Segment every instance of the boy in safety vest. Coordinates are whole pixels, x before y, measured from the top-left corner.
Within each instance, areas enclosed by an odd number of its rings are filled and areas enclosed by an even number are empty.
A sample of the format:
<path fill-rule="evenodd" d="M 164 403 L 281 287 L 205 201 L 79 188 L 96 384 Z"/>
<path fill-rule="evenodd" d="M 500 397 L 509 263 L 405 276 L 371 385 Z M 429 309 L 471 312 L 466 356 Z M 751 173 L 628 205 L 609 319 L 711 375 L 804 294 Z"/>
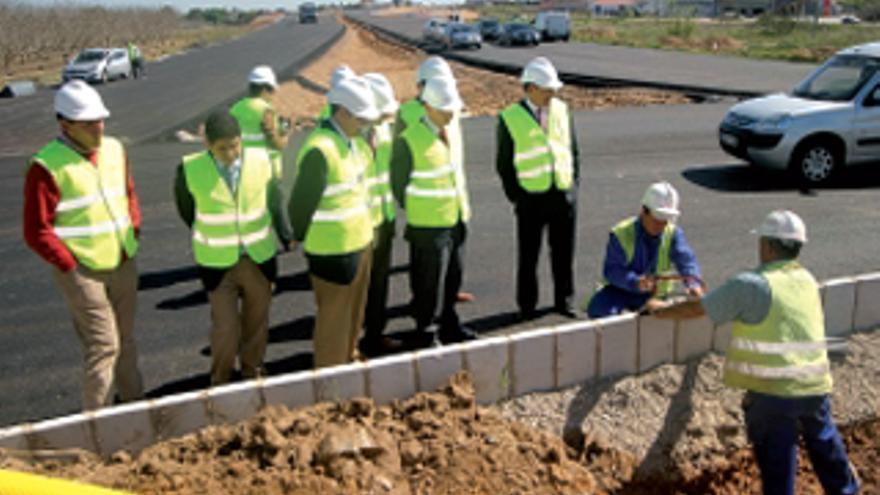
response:
<path fill-rule="evenodd" d="M 750 440 L 761 475 L 764 495 L 794 495 L 799 437 L 803 439 L 815 472 L 827 494 L 851 495 L 858 492 L 859 484 L 854 470 L 848 460 L 844 444 L 832 419 L 830 398 L 832 378 L 828 357 L 821 297 L 816 279 L 797 260 L 801 249 L 807 241 L 806 228 L 800 217 L 791 211 L 778 210 L 770 213 L 758 229 L 760 266 L 755 270 L 740 273 L 706 296 L 665 307 L 656 304 L 651 314 L 659 318 L 687 319 L 707 315 L 716 326 L 733 322 L 731 339 L 727 350 L 723 380 L 726 385 L 746 390 L 743 405 L 747 436 Z"/>
<path fill-rule="evenodd" d="M 211 383 L 217 385 L 229 382 L 235 367 L 236 357 L 240 361 L 241 373 L 245 378 L 254 378 L 263 374 L 263 360 L 267 343 L 268 322 L 273 283 L 277 274 L 276 252 L 279 240 L 287 247 L 279 181 L 266 148 L 242 146 L 240 128 L 235 118 L 224 109 L 211 114 L 205 122 L 206 150 L 185 156 L 177 171 L 175 183 L 175 195 L 178 212 L 191 231 L 193 254 L 210 303 L 212 326 L 210 337 L 212 358 Z"/>
<path fill-rule="evenodd" d="M 138 369 L 136 344 L 133 333 L 138 279 L 135 257 L 138 247 L 137 237 L 140 226 L 140 210 L 125 150 L 119 141 L 104 135 L 104 121 L 110 114 L 98 93 L 83 81 L 73 81 L 64 85 L 55 95 L 54 107 L 62 134 L 42 148 L 30 161 L 25 181 L 24 194 L 24 236 L 28 246 L 53 267 L 52 274 L 72 314 L 74 326 L 83 348 L 85 365 L 82 401 L 84 409 L 91 410 L 112 404 L 114 387 L 123 401 L 139 399 L 143 394 L 142 378 Z"/>

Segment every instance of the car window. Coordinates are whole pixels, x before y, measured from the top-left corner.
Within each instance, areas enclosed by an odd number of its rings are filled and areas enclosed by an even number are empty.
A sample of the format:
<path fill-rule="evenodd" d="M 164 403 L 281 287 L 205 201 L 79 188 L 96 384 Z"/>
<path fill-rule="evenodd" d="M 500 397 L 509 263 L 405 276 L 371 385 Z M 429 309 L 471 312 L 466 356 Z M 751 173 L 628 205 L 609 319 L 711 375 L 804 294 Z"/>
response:
<path fill-rule="evenodd" d="M 105 56 L 105 52 L 96 50 L 87 50 L 89 51 L 84 51 L 79 54 L 76 59 L 76 62 L 91 62 L 98 61 L 102 60 Z"/>
<path fill-rule="evenodd" d="M 796 96 L 811 99 L 829 101 L 847 101 L 853 98 L 859 90 L 877 71 L 880 66 L 880 61 L 871 57 L 846 55 L 840 55 L 835 57 L 800 84 L 793 93 Z"/>

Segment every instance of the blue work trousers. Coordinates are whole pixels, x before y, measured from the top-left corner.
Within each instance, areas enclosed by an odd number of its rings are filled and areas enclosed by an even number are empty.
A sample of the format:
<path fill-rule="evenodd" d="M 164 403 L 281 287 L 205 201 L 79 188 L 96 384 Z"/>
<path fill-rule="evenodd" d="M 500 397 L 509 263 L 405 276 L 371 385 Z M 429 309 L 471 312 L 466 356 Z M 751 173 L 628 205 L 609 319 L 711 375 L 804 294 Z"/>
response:
<path fill-rule="evenodd" d="M 799 435 L 803 436 L 805 445 L 814 470 L 827 495 L 849 495 L 858 493 L 858 482 L 848 459 L 842 439 L 832 420 L 830 399 L 827 395 L 792 398 L 774 396 L 748 391 L 743 403 L 748 438 L 752 444 L 755 457 L 760 470 L 764 495 L 794 495 L 795 479 L 797 471 L 797 452 Z"/>

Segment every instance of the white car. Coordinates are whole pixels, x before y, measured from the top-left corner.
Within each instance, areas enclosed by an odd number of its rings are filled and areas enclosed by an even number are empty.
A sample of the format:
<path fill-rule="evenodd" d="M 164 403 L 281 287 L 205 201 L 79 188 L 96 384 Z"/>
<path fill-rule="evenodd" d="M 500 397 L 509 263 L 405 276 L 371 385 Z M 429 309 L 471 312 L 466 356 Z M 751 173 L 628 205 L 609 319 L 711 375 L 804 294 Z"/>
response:
<path fill-rule="evenodd" d="M 423 28 L 423 39 L 428 42 L 442 42 L 445 34 L 448 22 L 437 19 L 430 19 L 425 24 Z"/>
<path fill-rule="evenodd" d="M 728 153 L 758 166 L 790 171 L 797 179 L 809 185 L 826 182 L 845 166 L 880 161 L 880 42 L 851 47 L 840 51 L 795 87 L 791 93 L 781 93 L 744 101 L 730 108 L 719 127 L 719 145 Z"/>
<path fill-rule="evenodd" d="M 62 78 L 64 82 L 74 79 L 81 79 L 91 82 L 100 82 L 105 83 L 110 80 L 131 77 L 132 69 L 126 48 L 89 48 L 82 51 L 65 66 L 62 72 Z"/>
<path fill-rule="evenodd" d="M 567 12 L 545 11 L 537 14 L 534 24 L 535 29 L 541 34 L 542 41 L 562 40 L 568 42 L 571 34 L 570 23 L 570 17 Z"/>

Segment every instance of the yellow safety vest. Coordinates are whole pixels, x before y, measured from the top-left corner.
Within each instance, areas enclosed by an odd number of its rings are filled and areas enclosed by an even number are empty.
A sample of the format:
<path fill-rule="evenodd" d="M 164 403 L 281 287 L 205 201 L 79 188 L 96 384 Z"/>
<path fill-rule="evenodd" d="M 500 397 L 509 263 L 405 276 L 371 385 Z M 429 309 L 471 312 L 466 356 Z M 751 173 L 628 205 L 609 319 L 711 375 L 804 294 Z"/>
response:
<path fill-rule="evenodd" d="M 230 113 L 238 121 L 241 131 L 241 141 L 244 148 L 253 147 L 264 148 L 269 152 L 275 175 L 280 177 L 282 172 L 282 153 L 271 145 L 263 130 L 262 121 L 264 113 L 272 108 L 271 104 L 263 98 L 257 97 L 247 97 L 240 100 L 231 107 Z M 276 117 L 276 126 L 280 124 L 280 120 Z"/>
<path fill-rule="evenodd" d="M 426 113 L 424 105 L 417 98 L 413 98 L 401 104 L 398 110 L 398 118 L 402 124 L 401 128 L 398 130 L 401 132 L 411 125 L 418 122 Z"/>
<path fill-rule="evenodd" d="M 631 263 L 634 256 L 636 243 L 636 222 L 640 221 L 638 217 L 631 217 L 620 222 L 613 227 L 611 231 L 624 251 L 627 264 Z M 663 232 L 662 231 L 656 266 L 653 275 L 667 273 L 671 270 L 672 264 L 670 255 L 671 245 L 675 231 L 675 226 L 669 222 Z M 671 292 L 673 285 L 671 281 L 659 281 L 654 296 L 663 298 Z M 602 276 L 598 290 L 608 285 L 608 281 Z"/>
<path fill-rule="evenodd" d="M 441 139 L 430 130 L 424 122 L 420 121 L 406 128 L 402 136 L 410 148 L 413 166 L 405 196 L 405 206 L 408 224 L 417 227 L 451 227 L 456 225 L 459 220 L 466 222 L 470 219 L 470 208 L 462 164 L 455 159 L 456 148 L 452 141 L 454 132 L 449 132 L 450 146 L 445 145 Z"/>
<path fill-rule="evenodd" d="M 375 227 L 385 222 L 394 220 L 395 216 L 394 203 L 390 183 L 390 165 L 392 146 L 392 130 L 390 122 L 384 122 L 373 127 L 375 143 L 374 159 L 367 171 L 367 180 L 371 201 L 371 216 Z"/>
<path fill-rule="evenodd" d="M 297 162 L 298 170 L 304 157 L 313 149 L 318 149 L 325 158 L 327 169 L 326 185 L 305 237 L 304 248 L 307 253 L 317 255 L 336 255 L 352 253 L 364 249 L 373 241 L 373 231 L 365 175 L 372 159 L 372 151 L 362 138 L 355 138 L 351 141 L 356 151 L 352 151 L 344 139 L 335 131 L 318 127 L 312 131 L 303 144 Z"/>
<path fill-rule="evenodd" d="M 215 268 L 228 268 L 237 263 L 243 250 L 257 264 L 263 263 L 275 255 L 277 250 L 277 238 L 272 226 L 272 218 L 268 206 L 268 192 L 274 178 L 272 165 L 266 150 L 258 148 L 243 148 L 241 173 L 235 196 L 219 172 L 212 156 L 206 151 L 184 156 L 183 165 L 187 186 L 195 201 L 195 218 L 192 228 L 192 243 L 195 260 L 199 265 Z"/>
<path fill-rule="evenodd" d="M 538 193 L 547 191 L 554 182 L 558 190 L 569 190 L 573 185 L 573 159 L 571 151 L 571 140 L 570 119 L 566 104 L 557 98 L 552 98 L 549 107 L 546 133 L 524 106 L 520 102 L 509 106 L 500 114 L 511 135 L 514 145 L 514 165 L 519 183 L 527 192 Z"/>
<path fill-rule="evenodd" d="M 97 167 L 61 141 L 56 140 L 46 145 L 33 157 L 32 162 L 46 169 L 52 177 L 60 191 L 60 200 L 55 210 L 54 232 L 80 263 L 93 270 L 111 270 L 117 268 L 122 259 L 122 250 L 130 259 L 136 254 L 138 245 L 129 213 L 129 199 L 127 195 L 128 178 L 124 148 L 117 140 L 105 136 L 98 151 Z"/>
<path fill-rule="evenodd" d="M 789 397 L 823 395 L 831 392 L 832 380 L 826 346 L 823 309 L 818 284 L 810 273 L 794 260 L 767 264 L 757 272 L 769 282 L 772 300 L 768 314 L 762 322 L 752 325 L 736 321 L 733 326 L 731 341 L 727 350 L 724 374 L 724 383 L 729 386 L 777 396 Z"/>
<path fill-rule="evenodd" d="M 0 495 L 122 495 L 130 493 L 72 481 L 47 477 L 33 474 L 0 469 Z"/>

